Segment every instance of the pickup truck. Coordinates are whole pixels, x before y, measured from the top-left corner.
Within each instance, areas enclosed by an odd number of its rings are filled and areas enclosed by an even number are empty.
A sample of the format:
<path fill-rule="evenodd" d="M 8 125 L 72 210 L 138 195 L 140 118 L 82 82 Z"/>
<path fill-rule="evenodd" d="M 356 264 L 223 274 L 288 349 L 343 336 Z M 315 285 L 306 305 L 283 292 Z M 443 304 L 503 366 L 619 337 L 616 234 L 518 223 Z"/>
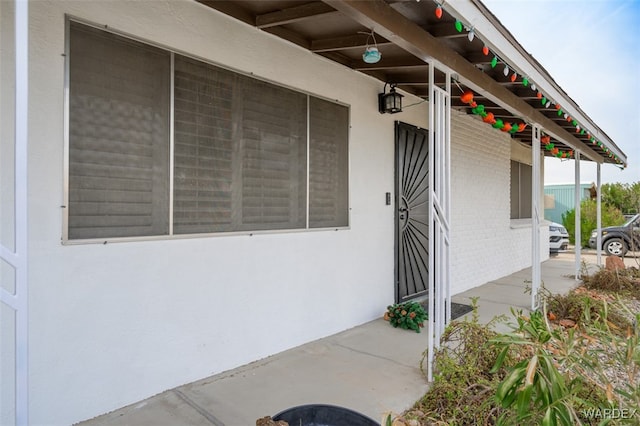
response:
<path fill-rule="evenodd" d="M 613 255 L 623 257 L 628 250 L 636 251 L 640 251 L 640 214 L 636 214 L 627 220 L 623 225 L 607 227 L 601 229 L 602 235 L 602 248 L 607 255 Z M 594 249 L 597 247 L 597 230 L 593 230 L 589 240 L 589 246 Z"/>

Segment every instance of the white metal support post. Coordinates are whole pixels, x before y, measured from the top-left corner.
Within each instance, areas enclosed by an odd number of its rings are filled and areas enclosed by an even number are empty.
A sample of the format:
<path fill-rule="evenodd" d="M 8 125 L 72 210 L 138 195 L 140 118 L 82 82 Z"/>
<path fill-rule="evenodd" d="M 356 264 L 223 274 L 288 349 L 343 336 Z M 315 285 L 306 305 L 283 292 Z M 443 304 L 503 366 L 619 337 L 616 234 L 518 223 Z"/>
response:
<path fill-rule="evenodd" d="M 435 268 L 434 251 L 436 247 L 435 240 L 433 198 L 433 188 L 435 180 L 433 171 L 435 166 L 434 155 L 435 138 L 434 133 L 435 122 L 434 113 L 435 108 L 434 95 L 434 89 L 435 85 L 434 74 L 433 61 L 430 61 L 428 70 L 429 84 L 428 98 L 429 104 L 428 115 L 429 131 L 428 135 L 429 141 L 429 154 L 428 165 L 429 169 L 428 178 L 429 193 L 428 200 L 429 204 L 428 225 L 428 235 L 429 241 L 428 246 L 428 266 L 429 270 L 428 279 L 428 337 L 427 360 L 427 382 L 433 381 L 433 366 L 435 345 L 434 338 L 436 326 L 434 311 L 435 304 L 434 297 L 435 277 L 433 272 Z"/>
<path fill-rule="evenodd" d="M 541 282 L 540 245 L 540 210 L 539 206 L 540 202 L 540 180 L 541 176 L 540 171 L 540 129 L 537 125 L 533 125 L 532 134 L 532 193 L 531 208 L 532 230 L 532 242 L 531 246 L 532 252 L 532 264 L 531 269 L 532 273 L 531 296 L 531 309 L 534 310 L 538 308 L 538 293 Z"/>
<path fill-rule="evenodd" d="M 581 156 L 580 151 L 575 151 L 575 180 L 574 193 L 575 215 L 575 279 L 577 282 L 580 278 L 581 260 L 581 210 L 580 206 L 581 198 L 580 171 L 580 160 Z"/>
<path fill-rule="evenodd" d="M 0 302 L 14 311 L 15 324 L 14 341 L 15 376 L 14 391 L 15 413 L 13 417 L 16 425 L 29 425 L 28 414 L 28 274 L 27 261 L 28 235 L 27 231 L 28 223 L 27 204 L 28 123 L 28 0 L 15 0 L 15 71 L 14 142 L 14 167 L 13 171 L 14 185 L 14 231 L 14 240 L 13 247 L 0 246 L 0 258 L 13 268 L 15 284 L 13 293 L 0 287 Z"/>
<path fill-rule="evenodd" d="M 435 328 L 435 346 L 439 347 L 440 339 L 450 316 L 450 302 L 449 298 L 450 290 L 450 191 L 449 175 L 450 171 L 449 116 L 449 93 L 436 86 L 433 91 L 434 101 L 434 149 L 433 154 L 435 166 L 432 172 L 434 176 L 435 184 L 432 189 L 434 238 L 435 249 L 432 253 L 435 261 L 435 269 L 432 274 L 435 281 L 434 293 L 436 321 Z"/>
<path fill-rule="evenodd" d="M 444 127 L 443 132 L 444 137 L 443 144 L 444 154 L 445 158 L 442 171 L 444 198 L 444 220 L 446 225 L 445 244 L 446 255 L 444 262 L 443 284 L 445 288 L 444 294 L 445 300 L 445 313 L 446 311 L 445 326 L 451 321 L 451 258 L 450 235 L 451 213 L 451 115 L 451 72 L 447 70 L 446 75 L 445 98 L 446 102 L 443 106 Z"/>
<path fill-rule="evenodd" d="M 601 164 L 597 162 L 597 170 L 596 207 L 597 219 L 596 217 L 597 224 L 596 222 L 597 237 L 596 241 L 597 265 L 600 266 L 602 265 L 601 253 L 602 247 L 602 236 L 600 230 L 602 226 L 601 219 Z"/>
<path fill-rule="evenodd" d="M 447 80 L 445 91 L 434 84 L 434 64 L 431 62 L 429 69 L 429 216 L 429 303 L 429 328 L 428 332 L 427 377 L 428 381 L 433 380 L 433 361 L 434 349 L 440 346 L 440 340 L 445 328 L 451 317 L 450 284 L 451 279 L 450 268 L 450 212 L 451 208 L 450 181 L 450 71 L 445 72 Z"/>

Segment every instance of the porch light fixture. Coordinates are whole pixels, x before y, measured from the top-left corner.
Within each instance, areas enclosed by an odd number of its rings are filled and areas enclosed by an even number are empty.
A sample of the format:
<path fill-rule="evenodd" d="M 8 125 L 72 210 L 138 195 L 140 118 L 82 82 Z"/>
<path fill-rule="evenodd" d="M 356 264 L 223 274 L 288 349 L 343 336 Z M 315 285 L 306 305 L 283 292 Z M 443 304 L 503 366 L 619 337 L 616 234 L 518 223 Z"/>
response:
<path fill-rule="evenodd" d="M 379 62 L 381 59 L 382 55 L 377 46 L 373 30 L 370 31 L 372 32 L 364 34 L 368 34 L 366 47 L 364 53 L 362 54 L 362 58 L 365 63 L 373 64 Z M 371 37 L 373 40 L 373 45 L 369 45 L 369 41 Z"/>
<path fill-rule="evenodd" d="M 391 114 L 398 113 L 402 111 L 402 101 L 403 95 L 396 92 L 395 88 L 397 88 L 395 84 L 385 83 L 384 87 L 383 92 L 378 94 L 378 100 L 379 112 L 382 114 L 387 113 Z M 389 93 L 386 92 L 386 89 L 388 84 L 389 84 L 390 88 Z"/>

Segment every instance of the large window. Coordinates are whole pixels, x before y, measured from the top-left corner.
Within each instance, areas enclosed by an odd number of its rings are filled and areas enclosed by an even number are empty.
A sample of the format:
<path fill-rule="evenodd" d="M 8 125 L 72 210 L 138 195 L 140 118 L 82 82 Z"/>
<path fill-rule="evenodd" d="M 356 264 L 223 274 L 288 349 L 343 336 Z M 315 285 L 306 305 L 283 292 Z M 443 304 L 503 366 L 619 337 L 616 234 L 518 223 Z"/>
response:
<path fill-rule="evenodd" d="M 348 226 L 348 142 L 349 112 L 347 107 L 256 79 L 79 23 L 69 22 L 69 135 L 68 240 L 288 229 L 343 227 Z"/>

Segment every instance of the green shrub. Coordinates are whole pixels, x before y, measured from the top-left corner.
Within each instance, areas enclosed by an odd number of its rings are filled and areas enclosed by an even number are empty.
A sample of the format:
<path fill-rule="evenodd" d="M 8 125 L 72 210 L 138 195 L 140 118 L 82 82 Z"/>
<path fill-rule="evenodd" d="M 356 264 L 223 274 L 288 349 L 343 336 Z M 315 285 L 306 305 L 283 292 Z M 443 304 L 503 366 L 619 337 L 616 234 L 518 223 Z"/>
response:
<path fill-rule="evenodd" d="M 583 200 L 580 205 L 581 217 L 581 247 L 587 247 L 591 232 L 597 228 L 596 213 L 596 200 Z M 603 228 L 609 226 L 615 226 L 623 224 L 625 220 L 621 211 L 614 207 L 603 203 L 601 210 L 602 217 L 601 220 Z M 569 234 L 569 239 L 571 244 L 576 244 L 575 239 L 575 208 L 562 214 L 562 221 Z"/>
<path fill-rule="evenodd" d="M 384 316 L 384 319 L 389 321 L 393 327 L 399 327 L 403 329 L 410 329 L 419 333 L 420 329 L 424 327 L 424 321 L 429 318 L 423 307 L 418 302 L 406 302 L 404 303 L 391 305 L 387 307 L 387 311 Z"/>

